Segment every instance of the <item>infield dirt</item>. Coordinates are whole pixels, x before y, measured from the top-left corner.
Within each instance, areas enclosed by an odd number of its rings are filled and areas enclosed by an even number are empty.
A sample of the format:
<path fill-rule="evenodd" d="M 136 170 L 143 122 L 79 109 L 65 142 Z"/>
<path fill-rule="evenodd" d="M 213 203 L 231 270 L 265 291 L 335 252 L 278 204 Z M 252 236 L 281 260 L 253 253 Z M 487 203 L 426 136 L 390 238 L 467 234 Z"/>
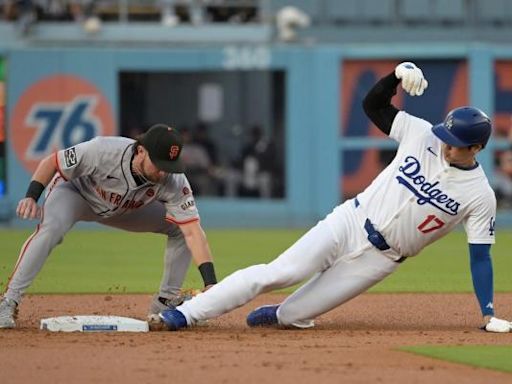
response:
<path fill-rule="evenodd" d="M 398 347 L 414 345 L 512 345 L 512 334 L 489 334 L 478 329 L 481 320 L 476 300 L 472 294 L 365 294 L 319 318 L 315 329 L 301 330 L 250 329 L 245 324 L 245 315 L 259 305 L 280 302 L 284 295 L 262 295 L 252 302 L 203 326 L 178 332 L 155 332 L 143 334 L 113 333 L 81 334 L 52 333 L 38 330 L 40 318 L 64 315 L 115 315 L 144 318 L 151 295 L 27 295 L 21 306 L 17 330 L 0 330 L 0 380 L 1 384 L 22 383 L 109 383 L 176 383 L 180 384 L 195 383 L 306 383 L 310 384 L 339 383 L 512 383 L 512 374 L 445 362 L 400 351 Z M 503 318 L 512 318 L 512 294 L 497 294 L 495 302 Z"/>

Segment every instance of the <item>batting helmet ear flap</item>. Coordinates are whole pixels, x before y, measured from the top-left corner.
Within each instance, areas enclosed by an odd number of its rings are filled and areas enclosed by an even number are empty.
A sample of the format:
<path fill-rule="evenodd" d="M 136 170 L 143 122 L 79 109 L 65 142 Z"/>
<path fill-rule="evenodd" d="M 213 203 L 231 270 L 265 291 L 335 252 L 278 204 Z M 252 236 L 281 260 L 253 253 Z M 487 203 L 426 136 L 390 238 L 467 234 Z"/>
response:
<path fill-rule="evenodd" d="M 466 147 L 477 144 L 481 144 L 484 148 L 490 137 L 492 129 L 490 118 L 482 111 L 476 107 L 465 106 L 450 111 L 443 122 L 432 127 L 432 131 L 439 139 L 445 143 L 455 147 Z"/>

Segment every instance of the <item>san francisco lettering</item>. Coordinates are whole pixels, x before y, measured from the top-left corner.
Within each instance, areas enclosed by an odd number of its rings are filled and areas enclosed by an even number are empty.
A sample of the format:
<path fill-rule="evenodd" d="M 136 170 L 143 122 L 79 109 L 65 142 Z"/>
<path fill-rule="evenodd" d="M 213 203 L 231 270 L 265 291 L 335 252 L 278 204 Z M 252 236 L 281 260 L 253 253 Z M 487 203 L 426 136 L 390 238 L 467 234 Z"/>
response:
<path fill-rule="evenodd" d="M 405 160 L 404 164 L 399 167 L 399 171 L 406 177 L 396 176 L 398 182 L 408 188 L 417 198 L 417 203 L 420 205 L 429 204 L 438 209 L 452 216 L 456 215 L 460 206 L 460 203 L 451 198 L 439 188 L 439 181 L 433 182 L 427 181 L 425 176 L 421 174 L 421 165 L 418 159 L 412 156 L 407 156 Z"/>
<path fill-rule="evenodd" d="M 109 192 L 104 190 L 100 186 L 96 185 L 94 188 L 98 196 L 104 200 L 118 207 L 122 202 L 122 195 L 118 194 L 114 192 Z M 121 208 L 134 209 L 138 208 L 144 205 L 144 201 L 140 200 L 125 200 L 123 204 Z"/>

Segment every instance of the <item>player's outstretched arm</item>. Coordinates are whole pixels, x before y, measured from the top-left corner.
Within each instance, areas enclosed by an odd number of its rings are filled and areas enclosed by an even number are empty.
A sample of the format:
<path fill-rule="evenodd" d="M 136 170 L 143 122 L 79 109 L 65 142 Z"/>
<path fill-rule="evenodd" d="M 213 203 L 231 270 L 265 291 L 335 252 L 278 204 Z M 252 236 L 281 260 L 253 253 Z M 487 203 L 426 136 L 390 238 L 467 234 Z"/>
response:
<path fill-rule="evenodd" d="M 217 283 L 213 262 L 213 258 L 204 232 L 199 221 L 194 221 L 186 224 L 180 225 L 180 228 L 184 236 L 187 245 L 191 251 L 192 257 L 200 272 L 203 279 L 205 288 L 208 288 L 212 285 Z"/>
<path fill-rule="evenodd" d="M 20 200 L 17 206 L 16 212 L 18 216 L 23 219 L 34 219 L 40 217 L 40 208 L 37 204 L 38 199 L 57 171 L 54 153 L 41 161 L 33 174 L 31 182 L 29 185 L 25 198 Z"/>
<path fill-rule="evenodd" d="M 412 96 L 417 96 L 422 95 L 428 84 L 421 70 L 412 63 L 405 62 L 398 65 L 393 72 L 379 80 L 368 93 L 363 101 L 363 109 L 372 122 L 385 134 L 389 136 L 394 119 L 399 111 L 391 102 L 392 97 L 396 94 L 396 88 L 401 83 L 404 90 Z"/>
<path fill-rule="evenodd" d="M 492 262 L 490 254 L 491 244 L 469 244 L 471 271 L 474 289 L 476 295 L 484 318 L 484 326 L 481 328 L 489 332 L 510 332 L 512 328 L 512 324 L 508 321 L 494 317 L 493 290 L 493 273 Z"/>

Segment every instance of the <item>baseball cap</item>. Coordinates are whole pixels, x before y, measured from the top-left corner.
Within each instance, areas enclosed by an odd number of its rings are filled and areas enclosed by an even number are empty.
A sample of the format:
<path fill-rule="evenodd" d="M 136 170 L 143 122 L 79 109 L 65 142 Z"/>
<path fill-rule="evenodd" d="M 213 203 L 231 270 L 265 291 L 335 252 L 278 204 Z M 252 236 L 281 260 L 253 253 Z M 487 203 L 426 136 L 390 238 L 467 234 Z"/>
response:
<path fill-rule="evenodd" d="M 178 160 L 183 147 L 183 141 L 179 131 L 164 124 L 156 124 L 149 128 L 147 132 L 143 134 L 140 140 L 141 143 L 148 152 L 150 158 L 153 163 L 159 170 L 170 173 L 183 173 L 184 169 L 183 164 Z"/>

